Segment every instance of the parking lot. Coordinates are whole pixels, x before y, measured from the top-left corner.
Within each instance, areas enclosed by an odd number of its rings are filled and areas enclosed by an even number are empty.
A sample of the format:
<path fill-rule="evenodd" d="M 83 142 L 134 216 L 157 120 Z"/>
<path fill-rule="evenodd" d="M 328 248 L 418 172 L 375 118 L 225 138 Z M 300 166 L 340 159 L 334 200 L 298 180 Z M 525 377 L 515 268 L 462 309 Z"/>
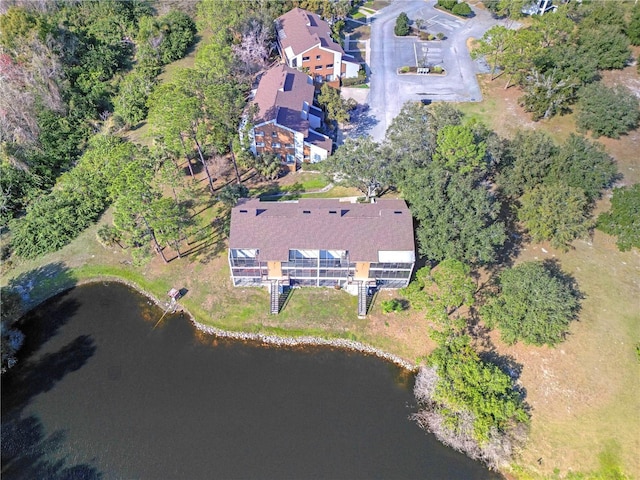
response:
<path fill-rule="evenodd" d="M 368 129 L 355 129 L 360 132 L 364 130 L 378 141 L 383 139 L 388 126 L 407 101 L 481 101 L 481 94 L 476 75 L 482 68 L 482 64 L 471 59 L 466 43 L 469 37 L 480 38 L 489 28 L 500 23 L 486 11 L 474 9 L 475 15 L 469 19 L 461 19 L 433 8 L 436 0 L 412 0 L 408 1 L 396 1 L 380 11 L 372 18 L 369 60 L 370 88 L 367 100 L 368 106 Z M 395 37 L 394 32 L 396 17 L 404 11 L 414 23 L 416 19 L 422 19 L 426 30 L 431 34 L 444 33 L 445 39 L 441 41 L 421 41 L 416 37 Z M 404 66 L 415 66 L 419 64 L 439 65 L 445 68 L 446 75 L 398 75 L 398 69 Z"/>

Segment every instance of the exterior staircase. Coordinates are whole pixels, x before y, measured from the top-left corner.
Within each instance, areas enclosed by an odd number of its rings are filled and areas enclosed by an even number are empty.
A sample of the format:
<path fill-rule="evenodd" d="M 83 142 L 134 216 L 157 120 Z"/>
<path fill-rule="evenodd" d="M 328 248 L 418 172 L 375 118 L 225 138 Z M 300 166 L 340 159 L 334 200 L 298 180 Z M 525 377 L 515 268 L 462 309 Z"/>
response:
<path fill-rule="evenodd" d="M 366 282 L 359 282 L 358 289 L 358 317 L 365 317 L 367 313 L 368 307 L 368 287 Z"/>
<path fill-rule="evenodd" d="M 280 309 L 280 298 L 278 280 L 271 280 L 270 285 L 270 314 L 278 314 Z"/>

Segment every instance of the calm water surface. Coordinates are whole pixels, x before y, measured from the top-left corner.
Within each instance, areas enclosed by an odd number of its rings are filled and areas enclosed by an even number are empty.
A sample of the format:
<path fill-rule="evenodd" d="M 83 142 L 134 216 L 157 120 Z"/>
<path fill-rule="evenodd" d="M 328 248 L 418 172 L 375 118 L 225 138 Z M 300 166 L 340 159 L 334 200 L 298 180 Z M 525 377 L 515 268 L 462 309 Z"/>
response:
<path fill-rule="evenodd" d="M 403 370 L 376 358 L 330 349 L 275 349 L 220 340 L 199 333 L 185 317 L 166 317 L 157 329 L 152 328 L 163 312 L 126 286 L 111 283 L 83 286 L 60 295 L 30 314 L 22 323 L 27 338 L 20 364 L 2 378 L 2 479 L 214 479 L 255 478 L 296 479 L 400 479 L 482 479 L 497 478 L 479 464 L 446 448 L 407 419 L 416 410 L 411 391 L 414 378 Z"/>

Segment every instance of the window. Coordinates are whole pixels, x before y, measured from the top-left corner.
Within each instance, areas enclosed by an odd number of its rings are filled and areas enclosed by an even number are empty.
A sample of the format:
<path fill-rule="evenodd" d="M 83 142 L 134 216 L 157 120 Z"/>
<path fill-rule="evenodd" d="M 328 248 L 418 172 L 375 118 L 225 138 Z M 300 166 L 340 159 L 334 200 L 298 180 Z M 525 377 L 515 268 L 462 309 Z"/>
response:
<path fill-rule="evenodd" d="M 291 164 L 295 163 L 295 156 L 291 154 L 287 154 L 286 157 L 286 162 L 287 164 Z"/>
<path fill-rule="evenodd" d="M 325 68 L 329 69 L 333 69 L 334 65 L 332 64 L 327 64 Z"/>
<path fill-rule="evenodd" d="M 321 59 L 321 55 L 316 55 L 316 60 L 320 60 Z"/>
<path fill-rule="evenodd" d="M 310 57 L 308 56 L 304 57 L 302 57 L 302 61 L 304 62 L 308 62 L 310 59 Z"/>
<path fill-rule="evenodd" d="M 297 58 L 293 58 L 292 63 L 292 65 L 290 65 L 294 68 L 298 67 L 297 66 Z"/>
<path fill-rule="evenodd" d="M 294 145 L 295 144 L 287 144 L 284 146 L 288 149 L 292 149 L 295 148 Z"/>
<path fill-rule="evenodd" d="M 316 65 L 315 68 L 315 70 L 319 70 L 323 69 L 323 66 L 321 65 Z"/>
<path fill-rule="evenodd" d="M 313 160 L 314 162 L 318 162 L 321 161 L 321 156 L 317 153 L 313 155 Z"/>
<path fill-rule="evenodd" d="M 277 135 L 278 135 L 276 131 L 272 131 L 271 134 L 272 137 L 277 137 Z"/>
<path fill-rule="evenodd" d="M 281 143 L 279 142 L 272 142 L 272 145 L 270 145 L 274 148 L 279 148 L 281 147 Z"/>
<path fill-rule="evenodd" d="M 334 75 L 330 74 L 329 75 L 325 75 L 327 76 L 325 77 L 326 81 L 330 82 L 334 80 Z"/>
<path fill-rule="evenodd" d="M 265 143 L 263 142 L 256 142 L 256 147 L 264 147 L 265 145 Z"/>
<path fill-rule="evenodd" d="M 255 132 L 255 136 L 264 136 L 264 131 L 260 131 L 256 130 Z"/>

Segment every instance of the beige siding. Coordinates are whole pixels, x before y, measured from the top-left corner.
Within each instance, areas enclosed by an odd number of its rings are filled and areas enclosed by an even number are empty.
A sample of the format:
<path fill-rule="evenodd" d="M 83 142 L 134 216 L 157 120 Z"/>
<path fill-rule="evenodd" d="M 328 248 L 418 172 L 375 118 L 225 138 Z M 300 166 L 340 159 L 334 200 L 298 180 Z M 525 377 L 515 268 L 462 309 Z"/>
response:
<path fill-rule="evenodd" d="M 269 261 L 267 262 L 268 272 L 268 278 L 273 279 L 280 279 L 282 276 L 282 269 L 281 262 L 277 261 Z"/>
<path fill-rule="evenodd" d="M 354 279 L 357 280 L 365 280 L 369 278 L 369 274 L 370 264 L 369 262 L 358 262 L 357 261 L 354 275 Z"/>

